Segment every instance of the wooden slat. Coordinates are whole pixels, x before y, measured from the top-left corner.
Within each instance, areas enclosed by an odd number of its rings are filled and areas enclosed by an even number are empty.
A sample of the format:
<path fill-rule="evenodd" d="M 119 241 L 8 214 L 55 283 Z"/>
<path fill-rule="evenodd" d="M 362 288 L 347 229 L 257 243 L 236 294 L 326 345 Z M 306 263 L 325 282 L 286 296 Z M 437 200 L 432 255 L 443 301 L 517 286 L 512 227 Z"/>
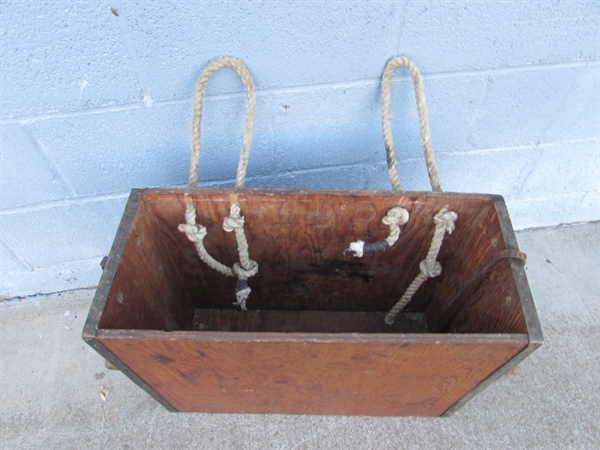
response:
<path fill-rule="evenodd" d="M 177 333 L 119 332 L 115 330 L 100 330 L 98 339 L 132 370 L 137 373 L 177 410 L 191 412 L 330 414 L 359 415 L 407 415 L 434 416 L 442 414 L 468 392 L 527 345 L 527 335 L 471 335 L 471 340 L 461 336 L 441 340 L 439 335 L 284 335 L 276 333 Z"/>
<path fill-rule="evenodd" d="M 114 328 L 169 330 L 185 330 L 191 327 L 193 316 L 193 306 L 187 290 L 176 266 L 163 242 L 152 211 L 145 203 L 143 198 L 137 204 L 137 210 L 129 225 L 127 238 L 123 244 L 118 268 L 116 270 L 100 322 L 100 328 Z"/>
<path fill-rule="evenodd" d="M 197 331 L 253 332 L 308 333 L 427 333 L 427 323 L 424 313 L 408 313 L 400 314 L 391 326 L 386 324 L 384 320 L 386 313 L 374 312 L 305 311 L 257 310 L 242 311 L 211 309 L 196 309 L 192 330 Z"/>
<path fill-rule="evenodd" d="M 496 204 L 505 204 L 500 196 L 492 196 L 487 213 L 483 219 L 474 224 L 470 239 L 470 244 L 456 251 L 453 263 L 442 273 L 440 290 L 444 295 L 434 295 L 435 301 L 430 303 L 427 311 L 429 330 L 445 333 L 526 333 L 527 329 L 517 287 L 514 281 L 514 273 L 508 260 L 499 262 L 478 283 L 466 290 L 455 303 L 449 306 L 447 302 L 454 298 L 456 293 L 461 292 L 472 275 L 494 255 L 506 248 L 517 249 L 516 243 L 506 246 L 505 237 L 514 239 L 513 229 L 507 230 L 501 225 L 507 210 L 496 209 Z M 424 291 L 431 288 L 431 284 Z"/>
<path fill-rule="evenodd" d="M 105 306 L 113 286 L 117 271 L 121 262 L 122 255 L 136 215 L 141 197 L 141 190 L 132 190 L 127 203 L 108 257 L 101 262 L 103 271 L 86 321 L 82 335 L 84 340 L 89 341 L 95 338 Z"/>
<path fill-rule="evenodd" d="M 495 333 L 526 332 L 524 318 L 516 289 L 514 284 L 509 260 L 505 260 L 497 263 L 478 283 L 464 292 L 439 318 L 439 332 L 446 333 L 475 333 L 488 332 Z"/>

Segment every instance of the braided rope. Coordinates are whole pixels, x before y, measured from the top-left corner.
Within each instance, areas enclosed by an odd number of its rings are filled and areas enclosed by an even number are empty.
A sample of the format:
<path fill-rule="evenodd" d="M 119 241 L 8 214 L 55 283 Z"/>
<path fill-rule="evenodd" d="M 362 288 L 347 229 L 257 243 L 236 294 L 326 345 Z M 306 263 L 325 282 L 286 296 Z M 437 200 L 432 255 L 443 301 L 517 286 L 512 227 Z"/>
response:
<path fill-rule="evenodd" d="M 236 300 L 235 305 L 239 306 L 242 310 L 246 310 L 246 302 L 251 292 L 247 280 L 258 273 L 258 263 L 249 258 L 249 246 L 243 229 L 245 222 L 244 217 L 240 215 L 240 208 L 238 204 L 233 204 L 230 209 L 230 215 L 224 219 L 223 228 L 226 232 L 234 231 L 238 247 L 238 252 L 240 259 L 240 263 L 235 263 L 231 268 L 221 263 L 212 257 L 207 251 L 204 245 L 204 239 L 207 235 L 207 229 L 202 225 L 196 223 L 197 214 L 191 199 L 188 194 L 184 194 L 184 200 L 186 204 L 185 223 L 178 226 L 178 230 L 184 233 L 189 240 L 194 243 L 197 252 L 201 260 L 211 268 L 226 276 L 239 278 L 236 288 Z"/>
<path fill-rule="evenodd" d="M 184 233 L 189 240 L 194 243 L 197 252 L 201 260 L 213 269 L 224 275 L 231 277 L 237 276 L 236 275 L 233 270 L 225 265 L 214 259 L 207 251 L 203 242 L 207 234 L 206 228 L 202 225 L 196 223 L 196 211 L 187 193 L 184 198 L 186 202 L 186 211 L 185 215 L 186 223 L 178 225 L 178 230 Z"/>
<path fill-rule="evenodd" d="M 400 299 L 392 308 L 385 317 L 385 321 L 389 326 L 393 323 L 398 313 L 405 308 L 421 285 L 429 278 L 437 277 L 441 274 L 442 270 L 441 264 L 437 261 L 437 259 L 445 233 L 451 234 L 455 227 L 455 222 L 459 216 L 456 213 L 444 208 L 434 217 L 435 229 L 430 247 L 425 258 L 420 264 L 420 272 L 414 280 L 413 280 Z"/>
<path fill-rule="evenodd" d="M 388 170 L 391 182 L 394 190 L 401 190 L 401 185 L 396 165 L 396 158 L 393 140 L 392 127 L 391 92 L 391 81 L 394 70 L 398 67 L 402 66 L 407 68 L 413 80 L 420 126 L 421 141 L 424 151 L 425 158 L 431 186 L 433 191 L 441 192 L 441 188 L 432 146 L 423 82 L 420 72 L 416 64 L 410 59 L 406 57 L 396 57 L 389 60 L 383 72 L 381 85 L 382 99 L 382 126 L 387 156 Z"/>
<path fill-rule="evenodd" d="M 253 127 L 255 111 L 255 89 L 253 81 L 250 74 L 244 64 L 238 59 L 230 57 L 221 57 L 209 63 L 202 72 L 197 81 L 194 97 L 193 104 L 192 137 L 192 147 L 188 187 L 193 188 L 197 186 L 201 143 L 201 123 L 203 107 L 202 103 L 206 86 L 210 77 L 219 70 L 225 67 L 229 67 L 235 70 L 240 77 L 244 85 L 246 92 L 246 112 L 245 129 L 243 138 L 242 149 L 238 165 L 235 188 L 244 188 L 246 173 L 253 135 Z"/>
<path fill-rule="evenodd" d="M 195 188 L 198 180 L 199 163 L 201 144 L 201 125 L 204 93 L 209 79 L 215 73 L 222 68 L 227 67 L 233 68 L 241 78 L 246 92 L 246 117 L 242 148 L 237 171 L 235 188 L 244 188 L 245 178 L 253 134 L 253 127 L 255 111 L 255 89 L 253 81 L 245 65 L 238 59 L 230 57 L 222 57 L 213 61 L 206 66 L 198 78 L 194 95 L 192 127 L 192 147 L 189 178 L 189 188 Z M 216 260 L 207 252 L 203 242 L 207 234 L 206 228 L 200 224 L 196 224 L 197 213 L 189 195 L 185 193 L 184 198 L 186 204 L 185 223 L 178 226 L 179 231 L 184 232 L 189 240 L 193 242 L 201 260 L 213 269 L 227 276 L 239 278 L 236 288 L 236 303 L 242 310 L 246 310 L 246 303 L 251 291 L 246 280 L 258 272 L 258 264 L 249 258 L 249 250 L 243 227 L 245 222 L 244 218 L 240 214 L 240 207 L 236 204 L 231 205 L 230 216 L 224 219 L 223 228 L 228 232 L 235 231 L 240 263 L 236 263 L 230 268 Z"/>
<path fill-rule="evenodd" d="M 249 246 L 243 229 L 245 221 L 244 217 L 240 215 L 240 208 L 238 204 L 233 204 L 230 209 L 230 216 L 226 217 L 223 222 L 223 229 L 227 232 L 234 232 L 238 246 L 238 252 L 241 263 L 235 263 L 232 268 L 233 272 L 238 279 L 238 284 L 236 288 L 236 295 L 237 301 L 235 304 L 239 306 L 242 310 L 246 310 L 246 302 L 251 292 L 247 282 L 248 278 L 254 276 L 258 271 L 258 263 L 249 258 Z"/>

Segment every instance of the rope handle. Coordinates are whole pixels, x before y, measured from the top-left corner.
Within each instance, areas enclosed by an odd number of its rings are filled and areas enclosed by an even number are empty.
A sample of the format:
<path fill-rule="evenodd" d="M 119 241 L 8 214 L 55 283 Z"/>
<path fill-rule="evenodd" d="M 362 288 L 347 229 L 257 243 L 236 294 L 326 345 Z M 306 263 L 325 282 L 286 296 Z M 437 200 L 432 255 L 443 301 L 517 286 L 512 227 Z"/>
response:
<path fill-rule="evenodd" d="M 199 163 L 201 143 L 201 125 L 203 105 L 202 103 L 204 94 L 209 78 L 220 69 L 225 67 L 229 67 L 235 70 L 240 77 L 244 85 L 246 93 L 246 110 L 245 129 L 243 138 L 242 149 L 238 165 L 235 187 L 240 188 L 244 187 L 247 166 L 252 142 L 255 111 L 255 87 L 251 76 L 248 70 L 241 60 L 231 57 L 220 57 L 210 62 L 204 69 L 198 78 L 196 85 L 193 102 L 192 137 L 192 146 L 189 179 L 189 188 L 196 187 L 198 180 Z"/>
<path fill-rule="evenodd" d="M 381 85 L 382 105 L 382 124 L 384 140 L 387 156 L 388 170 L 393 189 L 397 191 L 401 190 L 401 185 L 396 165 L 396 158 L 393 140 L 391 121 L 392 123 L 391 100 L 391 82 L 393 73 L 397 67 L 406 67 L 410 74 L 413 82 L 419 118 L 421 141 L 423 148 L 431 186 L 434 192 L 442 192 L 432 146 L 425 96 L 422 77 L 418 66 L 410 59 L 404 56 L 398 56 L 389 60 L 385 67 L 383 72 Z"/>

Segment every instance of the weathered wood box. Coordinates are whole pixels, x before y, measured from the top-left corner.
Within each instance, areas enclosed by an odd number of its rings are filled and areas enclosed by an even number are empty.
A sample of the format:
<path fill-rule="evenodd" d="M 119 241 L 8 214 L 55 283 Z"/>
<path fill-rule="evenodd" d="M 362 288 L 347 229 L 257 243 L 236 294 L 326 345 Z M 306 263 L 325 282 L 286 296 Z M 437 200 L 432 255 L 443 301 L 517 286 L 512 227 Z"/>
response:
<path fill-rule="evenodd" d="M 382 76 L 382 123 L 390 177 L 394 191 L 323 191 L 242 189 L 251 142 L 255 100 L 253 80 L 241 61 L 226 56 L 209 63 L 199 77 L 195 95 L 189 189 L 152 189 L 132 191 L 83 332 L 84 339 L 110 362 L 172 411 L 202 412 L 436 416 L 448 413 L 541 345 L 541 332 L 512 227 L 501 196 L 442 193 L 433 156 L 421 76 L 414 62 L 404 56 L 390 59 Z M 246 124 L 235 189 L 197 189 L 202 97 L 209 77 L 224 66 L 238 71 L 246 89 Z M 391 130 L 391 78 L 395 67 L 405 66 L 413 78 L 425 158 L 433 193 L 401 191 Z M 232 307 L 235 298 L 242 311 Z"/>
<path fill-rule="evenodd" d="M 171 411 L 202 412 L 436 416 L 451 412 L 479 390 L 518 363 L 543 341 L 522 261 L 511 257 L 517 244 L 502 197 L 487 195 L 413 192 L 220 189 L 149 189 L 132 191 L 84 329 L 84 340 Z M 184 193 L 189 193 L 207 230 L 206 249 L 228 266 L 238 260 L 235 238 L 220 227 L 233 201 L 239 204 L 246 219 L 245 228 L 252 258 L 260 263 L 260 270 L 253 280 L 247 311 L 237 311 L 232 307 L 235 279 L 224 277 L 201 263 L 192 243 L 177 229 L 185 209 Z M 455 232 L 445 238 L 438 259 L 444 269 L 441 275 L 426 281 L 391 327 L 382 319 L 419 272 L 419 263 L 427 252 L 433 230 L 432 217 L 445 206 L 458 213 Z M 389 232 L 380 221 L 385 212 L 398 204 L 411 213 L 397 243 L 390 249 L 356 258 L 344 250 L 357 237 L 378 241 Z"/>

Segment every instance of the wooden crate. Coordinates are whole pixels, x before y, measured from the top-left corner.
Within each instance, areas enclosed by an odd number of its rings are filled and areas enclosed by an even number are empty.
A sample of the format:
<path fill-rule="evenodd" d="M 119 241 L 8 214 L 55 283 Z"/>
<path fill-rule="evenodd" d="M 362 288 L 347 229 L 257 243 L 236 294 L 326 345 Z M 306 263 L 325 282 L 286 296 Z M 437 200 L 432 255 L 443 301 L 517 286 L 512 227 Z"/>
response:
<path fill-rule="evenodd" d="M 148 189 L 132 191 L 84 329 L 84 339 L 110 362 L 170 410 L 192 412 L 439 416 L 452 411 L 542 344 L 542 335 L 521 260 L 500 258 L 473 281 L 473 276 L 497 256 L 518 247 L 502 197 L 489 195 L 415 192 L 218 189 Z M 189 193 L 209 234 L 205 242 L 208 252 L 229 266 L 238 260 L 235 238 L 221 229 L 221 222 L 235 201 L 242 208 L 251 255 L 260 265 L 260 272 L 250 280 L 253 290 L 245 312 L 232 309 L 234 282 L 201 263 L 192 243 L 177 229 L 185 209 L 183 193 Z M 427 252 L 433 230 L 432 217 L 444 206 L 458 213 L 455 231 L 445 239 L 438 258 L 443 268 L 441 276 L 427 280 L 391 327 L 382 320 L 419 271 L 419 264 Z M 379 221 L 396 204 L 406 208 L 411 216 L 395 246 L 357 259 L 344 250 L 358 237 L 378 242 L 389 232 Z"/>

